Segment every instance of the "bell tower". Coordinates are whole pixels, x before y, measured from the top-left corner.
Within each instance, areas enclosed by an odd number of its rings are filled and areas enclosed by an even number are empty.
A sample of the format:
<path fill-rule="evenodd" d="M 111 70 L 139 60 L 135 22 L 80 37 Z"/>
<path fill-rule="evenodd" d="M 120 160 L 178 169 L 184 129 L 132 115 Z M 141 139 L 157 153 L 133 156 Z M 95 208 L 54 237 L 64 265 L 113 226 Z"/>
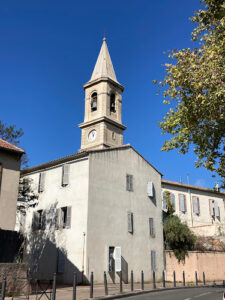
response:
<path fill-rule="evenodd" d="M 102 149 L 112 147 L 121 146 L 123 143 L 123 132 L 126 128 L 122 123 L 121 117 L 122 101 L 122 93 L 124 88 L 117 80 L 106 42 L 104 37 L 102 46 L 93 72 L 90 81 L 83 85 L 85 92 L 85 111 L 84 122 L 78 125 L 80 126 L 82 132 L 81 137 L 81 151 L 96 149 Z"/>

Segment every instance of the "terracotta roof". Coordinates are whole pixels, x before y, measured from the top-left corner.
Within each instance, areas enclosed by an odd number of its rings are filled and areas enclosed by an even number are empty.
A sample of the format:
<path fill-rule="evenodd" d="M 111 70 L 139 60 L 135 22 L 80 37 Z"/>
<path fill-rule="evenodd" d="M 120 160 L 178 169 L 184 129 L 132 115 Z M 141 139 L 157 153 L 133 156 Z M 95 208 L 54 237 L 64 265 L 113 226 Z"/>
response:
<path fill-rule="evenodd" d="M 6 150 L 13 151 L 21 153 L 24 153 L 24 150 L 20 149 L 22 148 L 19 148 L 12 144 L 2 139 L 0 139 L 0 150 L 1 148 Z"/>
<path fill-rule="evenodd" d="M 166 184 L 176 186 L 188 188 L 197 190 L 210 192 L 214 193 L 221 194 L 225 195 L 225 192 L 222 191 L 218 192 L 216 190 L 207 188 L 200 187 L 192 185 L 185 184 L 177 182 L 167 180 L 163 179 L 162 180 L 162 184 Z"/>

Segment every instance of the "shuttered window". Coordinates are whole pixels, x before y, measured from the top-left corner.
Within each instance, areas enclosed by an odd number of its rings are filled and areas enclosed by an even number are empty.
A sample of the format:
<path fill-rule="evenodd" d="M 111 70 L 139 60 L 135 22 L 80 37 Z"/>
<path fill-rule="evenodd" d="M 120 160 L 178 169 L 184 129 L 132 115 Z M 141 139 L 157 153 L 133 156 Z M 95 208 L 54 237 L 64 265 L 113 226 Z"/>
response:
<path fill-rule="evenodd" d="M 133 213 L 132 212 L 128 212 L 128 232 L 133 234 Z"/>
<path fill-rule="evenodd" d="M 56 212 L 56 229 L 69 228 L 71 227 L 71 216 L 72 210 L 71 206 L 66 207 L 58 208 Z"/>
<path fill-rule="evenodd" d="M 175 197 L 175 196 L 172 192 L 171 197 L 171 202 L 173 206 L 174 210 L 176 210 Z"/>
<path fill-rule="evenodd" d="M 209 199 L 209 208 L 211 217 L 214 217 L 215 215 L 214 200 Z"/>
<path fill-rule="evenodd" d="M 65 186 L 69 184 L 69 179 L 70 165 L 68 164 L 64 164 L 62 167 L 62 186 Z"/>
<path fill-rule="evenodd" d="M 58 248 L 57 259 L 57 272 L 60 273 L 64 273 L 65 267 L 65 255 L 63 251 L 63 249 Z"/>
<path fill-rule="evenodd" d="M 196 215 L 199 215 L 200 213 L 200 209 L 199 198 L 197 197 L 193 197 L 193 210 Z"/>
<path fill-rule="evenodd" d="M 127 191 L 133 191 L 133 175 L 127 174 L 126 177 L 126 187 Z"/>
<path fill-rule="evenodd" d="M 149 218 L 149 232 L 151 237 L 155 237 L 155 232 L 154 223 L 154 219 L 153 218 Z"/>
<path fill-rule="evenodd" d="M 185 195 L 181 194 L 180 193 L 179 198 L 180 211 L 184 213 L 186 212 L 186 200 Z"/>
<path fill-rule="evenodd" d="M 43 192 L 45 187 L 45 177 L 46 173 L 42 172 L 43 173 L 40 173 L 39 177 L 39 181 L 38 192 Z"/>
<path fill-rule="evenodd" d="M 152 271 L 155 271 L 156 269 L 156 251 L 152 250 L 151 253 L 151 267 Z"/>
<path fill-rule="evenodd" d="M 218 203 L 219 202 L 215 201 L 215 215 L 218 219 L 220 216 L 220 212 L 219 208 Z"/>
<path fill-rule="evenodd" d="M 120 272 L 122 269 L 122 260 L 121 251 L 121 247 L 115 247 L 115 272 Z"/>
<path fill-rule="evenodd" d="M 32 229 L 33 231 L 38 230 L 43 230 L 45 229 L 46 221 L 46 211 L 42 210 L 39 210 L 33 213 L 32 225 Z"/>
<path fill-rule="evenodd" d="M 147 185 L 147 194 L 149 197 L 153 197 L 153 182 L 148 182 Z"/>
<path fill-rule="evenodd" d="M 162 202 L 163 210 L 167 210 L 167 207 L 166 196 L 168 192 L 166 191 L 165 190 L 162 194 Z"/>

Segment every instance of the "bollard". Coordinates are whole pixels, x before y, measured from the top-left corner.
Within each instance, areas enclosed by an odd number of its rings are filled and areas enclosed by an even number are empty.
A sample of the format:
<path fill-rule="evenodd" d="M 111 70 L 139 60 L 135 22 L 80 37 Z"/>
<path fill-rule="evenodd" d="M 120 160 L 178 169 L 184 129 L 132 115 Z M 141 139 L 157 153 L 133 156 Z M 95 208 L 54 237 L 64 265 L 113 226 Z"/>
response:
<path fill-rule="evenodd" d="M 122 283 L 122 271 L 120 271 L 120 292 L 121 294 L 123 290 Z"/>
<path fill-rule="evenodd" d="M 174 287 L 176 287 L 176 274 L 174 270 L 173 273 L 173 277 L 174 283 Z"/>
<path fill-rule="evenodd" d="M 5 299 L 6 285 L 6 278 L 4 277 L 2 282 L 1 295 L 1 300 L 4 300 Z"/>
<path fill-rule="evenodd" d="M 185 272 L 183 270 L 183 286 L 185 286 Z"/>
<path fill-rule="evenodd" d="M 131 269 L 131 291 L 135 290 L 134 289 L 133 282 L 133 271 Z"/>
<path fill-rule="evenodd" d="M 156 284 L 155 271 L 153 271 L 153 288 L 156 289 Z"/>
<path fill-rule="evenodd" d="M 141 290 L 144 290 L 144 273 L 142 269 L 141 274 Z"/>
<path fill-rule="evenodd" d="M 104 272 L 104 283 L 105 293 L 106 297 L 108 295 L 108 291 L 107 280 L 106 272 Z"/>
<path fill-rule="evenodd" d="M 52 300 L 55 300 L 56 298 L 56 273 L 54 273 L 53 277 L 52 292 Z"/>
<path fill-rule="evenodd" d="M 73 283 L 73 300 L 76 300 L 76 293 L 77 281 L 77 277 L 76 272 L 74 272 Z"/>
<path fill-rule="evenodd" d="M 205 272 L 203 272 L 203 284 L 206 285 L 205 274 Z"/>
<path fill-rule="evenodd" d="M 93 298 L 93 285 L 94 277 L 93 272 L 91 272 L 90 283 L 90 298 Z"/>
<path fill-rule="evenodd" d="M 165 289 L 166 284 L 165 283 L 165 270 L 163 270 L 163 275 L 162 273 L 163 277 L 163 286 Z"/>
<path fill-rule="evenodd" d="M 197 271 L 195 271 L 195 276 L 196 286 L 198 286 L 198 280 Z"/>

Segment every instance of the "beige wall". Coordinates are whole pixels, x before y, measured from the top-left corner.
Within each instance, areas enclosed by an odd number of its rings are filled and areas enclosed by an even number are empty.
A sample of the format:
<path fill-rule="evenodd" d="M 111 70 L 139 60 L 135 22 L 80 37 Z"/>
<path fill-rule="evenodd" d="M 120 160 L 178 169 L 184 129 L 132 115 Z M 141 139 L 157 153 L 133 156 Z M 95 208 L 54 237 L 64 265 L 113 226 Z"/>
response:
<path fill-rule="evenodd" d="M 177 272 L 176 273 L 176 277 L 177 281 L 182 281 L 182 272 L 185 271 L 186 282 L 195 282 L 195 271 L 199 272 L 198 273 L 198 279 L 203 282 L 203 272 L 205 272 L 206 281 L 223 280 L 225 279 L 225 252 L 204 252 L 206 253 L 198 252 L 189 252 L 187 257 L 185 259 L 185 263 L 182 262 L 178 263 L 178 261 L 174 255 L 172 251 L 166 251 L 166 261 L 167 281 L 173 281 L 173 271 Z"/>
<path fill-rule="evenodd" d="M 10 152 L 0 150 L 0 162 L 2 165 L 2 181 L 0 187 L 0 228 L 7 230 L 14 230 L 16 219 L 16 211 L 18 192 L 18 188 L 20 173 L 20 166 L 21 162 L 20 155 Z"/>
<path fill-rule="evenodd" d="M 139 155 L 131 148 L 110 151 L 96 152 L 90 154 L 90 175 L 88 209 L 87 246 L 86 274 L 89 279 L 90 272 L 94 271 L 95 277 L 95 281 L 100 282 L 103 278 L 103 272 L 108 270 L 108 250 L 110 246 L 114 247 L 121 246 L 122 256 L 128 267 L 128 278 L 130 278 L 130 271 L 134 270 L 134 281 L 140 281 L 141 269 L 145 274 L 145 280 L 152 280 L 151 259 L 151 250 L 156 250 L 156 274 L 157 280 L 161 278 L 163 267 L 163 238 L 162 221 L 161 198 L 161 175 L 155 170 Z M 133 174 L 134 188 L 133 192 L 126 190 L 126 174 Z M 129 211 L 133 213 L 134 221 L 134 234 L 128 233 L 128 219 L 127 215 Z M 147 194 L 147 181 L 152 181 L 154 185 L 154 202 Z M 149 218 L 154 218 L 155 238 L 151 237 L 149 233 Z M 118 282 L 118 274 L 108 274 L 109 280 L 114 278 Z"/>
<path fill-rule="evenodd" d="M 208 191 L 203 191 L 191 188 L 182 187 L 163 184 L 162 192 L 167 191 L 175 195 L 175 214 L 179 216 L 182 221 L 186 222 L 189 227 L 198 235 L 211 236 L 218 235 L 225 232 L 225 218 L 224 207 L 225 195 Z M 209 203 L 209 199 L 217 201 L 219 207 L 220 213 L 220 217 L 211 217 Z M 179 194 L 184 194 L 186 198 L 186 212 L 184 213 L 180 211 L 179 202 Z M 193 197 L 197 196 L 199 199 L 200 211 L 199 215 L 195 214 L 193 207 Z"/>

